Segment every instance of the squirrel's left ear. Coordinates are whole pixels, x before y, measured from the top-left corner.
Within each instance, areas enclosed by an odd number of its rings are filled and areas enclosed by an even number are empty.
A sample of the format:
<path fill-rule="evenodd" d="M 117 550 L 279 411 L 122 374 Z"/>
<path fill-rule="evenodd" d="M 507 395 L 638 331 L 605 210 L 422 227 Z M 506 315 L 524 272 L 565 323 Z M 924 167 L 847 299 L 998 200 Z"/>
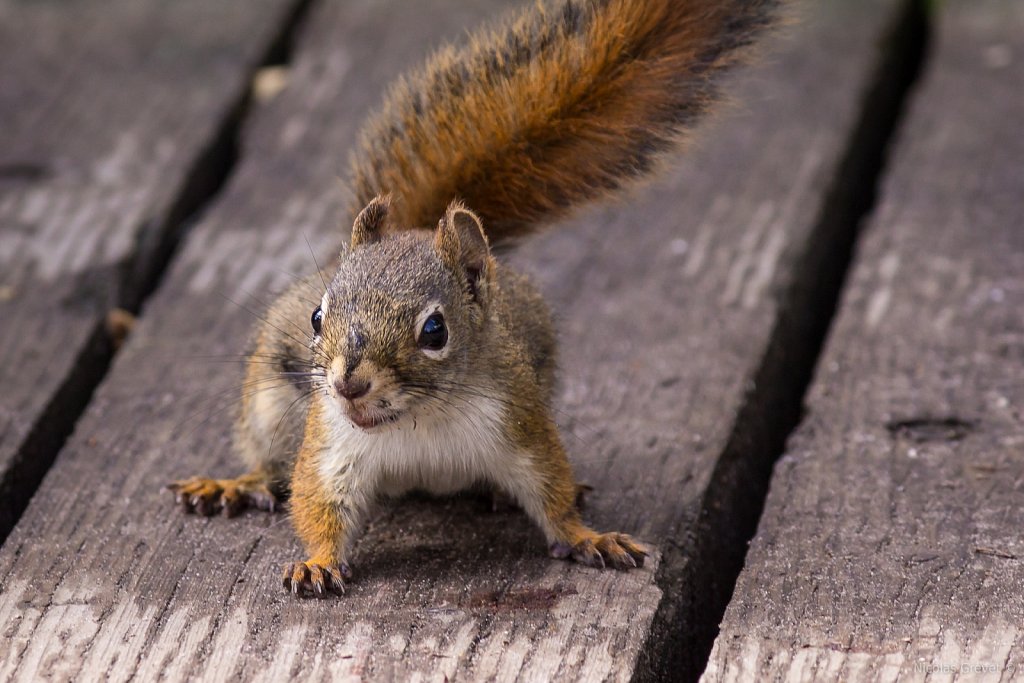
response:
<path fill-rule="evenodd" d="M 435 247 L 441 256 L 452 266 L 463 270 L 467 277 L 473 297 L 479 301 L 481 297 L 481 286 L 491 274 L 491 258 L 488 244 L 480 218 L 459 201 L 454 201 L 449 206 L 444 217 L 440 220 L 435 236 Z"/>
<path fill-rule="evenodd" d="M 391 202 L 391 197 L 387 194 L 383 194 L 376 197 L 359 213 L 354 222 L 351 233 L 351 248 L 366 244 L 377 242 L 382 236 L 389 224 L 389 217 Z"/>

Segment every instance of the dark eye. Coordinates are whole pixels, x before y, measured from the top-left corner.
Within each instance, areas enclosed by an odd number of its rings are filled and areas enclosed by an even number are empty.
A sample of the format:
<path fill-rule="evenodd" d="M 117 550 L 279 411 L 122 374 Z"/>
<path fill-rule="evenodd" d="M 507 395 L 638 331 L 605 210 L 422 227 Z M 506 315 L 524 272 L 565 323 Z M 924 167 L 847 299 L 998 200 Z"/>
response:
<path fill-rule="evenodd" d="M 311 324 L 315 334 L 320 335 L 322 327 L 323 311 L 319 305 L 313 312 L 311 318 Z"/>
<path fill-rule="evenodd" d="M 429 316 L 425 322 L 419 336 L 418 343 L 421 348 L 431 350 L 439 350 L 445 347 L 448 340 L 448 334 L 443 315 L 438 312 Z"/>

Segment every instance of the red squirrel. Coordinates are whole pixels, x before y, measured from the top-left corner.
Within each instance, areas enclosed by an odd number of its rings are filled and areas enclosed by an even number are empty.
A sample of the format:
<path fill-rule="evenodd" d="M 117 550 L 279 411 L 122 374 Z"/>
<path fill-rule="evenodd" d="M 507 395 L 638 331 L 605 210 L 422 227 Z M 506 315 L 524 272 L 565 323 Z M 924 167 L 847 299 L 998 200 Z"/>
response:
<path fill-rule="evenodd" d="M 642 565 L 649 549 L 623 532 L 597 532 L 584 523 L 576 503 L 578 489 L 551 411 L 557 347 L 549 310 L 530 282 L 493 258 L 491 248 L 538 230 L 578 208 L 646 177 L 716 100 L 716 77 L 743 58 L 755 38 L 776 22 L 781 0 L 564 0 L 535 4 L 510 21 L 475 33 L 464 48 L 444 47 L 421 68 L 397 81 L 381 109 L 367 121 L 350 172 L 356 199 L 350 245 L 343 252 L 317 306 L 310 308 L 306 282 L 295 284 L 271 306 L 247 365 L 247 385 L 282 376 L 295 381 L 244 395 L 234 444 L 252 471 L 234 480 L 194 478 L 170 485 L 187 511 L 233 513 L 247 505 L 272 509 L 282 491 L 290 491 L 291 518 L 309 556 L 285 567 L 284 586 L 295 594 L 340 594 L 353 575 L 348 560 L 351 546 L 375 500 L 415 490 L 446 495 L 481 483 L 513 499 L 544 532 L 552 555 L 592 566 L 626 569 Z M 288 409 L 314 387 L 303 410 Z M 284 331 L 308 328 L 308 339 Z"/>

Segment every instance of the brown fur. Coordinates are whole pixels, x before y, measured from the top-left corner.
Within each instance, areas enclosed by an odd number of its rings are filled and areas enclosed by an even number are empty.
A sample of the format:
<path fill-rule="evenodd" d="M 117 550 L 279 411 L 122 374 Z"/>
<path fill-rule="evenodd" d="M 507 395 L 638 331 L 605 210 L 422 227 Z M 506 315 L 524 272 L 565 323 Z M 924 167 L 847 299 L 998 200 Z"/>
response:
<path fill-rule="evenodd" d="M 420 70 L 397 82 L 381 110 L 364 127 L 361 148 L 351 160 L 357 211 L 381 192 L 395 195 L 394 220 L 400 226 L 428 226 L 442 214 L 450 201 L 459 197 L 482 218 L 492 245 L 530 232 L 588 202 L 608 195 L 648 173 L 660 155 L 674 146 L 715 99 L 714 77 L 742 57 L 755 36 L 773 21 L 780 0 L 571 0 L 539 3 L 502 27 L 476 32 L 467 48 L 444 47 Z"/>

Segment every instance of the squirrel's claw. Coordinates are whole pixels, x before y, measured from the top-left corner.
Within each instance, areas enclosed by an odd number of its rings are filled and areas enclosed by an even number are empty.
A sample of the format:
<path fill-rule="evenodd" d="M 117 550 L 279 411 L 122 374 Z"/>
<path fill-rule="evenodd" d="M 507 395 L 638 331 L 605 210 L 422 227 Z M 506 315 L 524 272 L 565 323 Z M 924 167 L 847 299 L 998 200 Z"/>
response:
<path fill-rule="evenodd" d="M 208 516 L 221 512 L 226 516 L 231 517 L 249 507 L 274 512 L 277 506 L 277 499 L 266 482 L 246 476 L 235 479 L 215 479 L 200 477 L 195 477 L 170 483 L 165 487 L 174 493 L 176 502 L 185 512 Z"/>
<path fill-rule="evenodd" d="M 572 545 L 559 541 L 550 545 L 549 552 L 553 558 L 570 559 L 585 565 L 602 569 L 608 567 L 623 570 L 642 567 L 649 550 L 626 534 L 610 532 L 585 537 Z"/>
<path fill-rule="evenodd" d="M 352 578 L 352 572 L 347 563 L 334 564 L 321 564 L 308 561 L 288 564 L 284 567 L 283 582 L 284 588 L 296 596 L 303 597 L 310 594 L 318 598 L 325 598 L 332 594 L 337 595 L 345 595 L 345 582 Z"/>

